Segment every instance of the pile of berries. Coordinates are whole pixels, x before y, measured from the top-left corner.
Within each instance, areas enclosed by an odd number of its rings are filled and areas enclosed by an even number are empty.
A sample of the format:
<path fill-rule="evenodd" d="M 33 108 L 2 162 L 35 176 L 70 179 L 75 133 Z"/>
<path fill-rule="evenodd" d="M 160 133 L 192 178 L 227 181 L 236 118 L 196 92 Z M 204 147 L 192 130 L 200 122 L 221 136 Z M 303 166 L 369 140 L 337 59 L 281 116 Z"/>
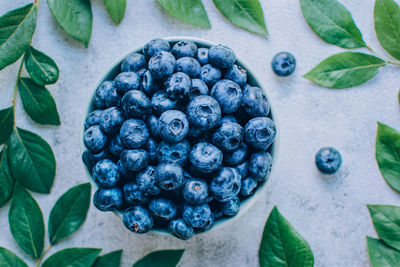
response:
<path fill-rule="evenodd" d="M 168 230 L 180 239 L 189 239 L 197 232 L 203 232 L 211 228 L 215 221 L 223 217 L 236 215 L 239 211 L 241 202 L 253 194 L 259 185 L 267 180 L 271 171 L 272 157 L 268 151 L 276 136 L 276 126 L 270 117 L 270 105 L 262 89 L 247 84 L 247 71 L 235 63 L 236 59 L 234 52 L 226 46 L 218 45 L 198 48 L 194 42 L 182 41 L 172 44 L 162 39 L 155 39 L 144 45 L 143 53 L 132 53 L 121 62 L 121 71 L 113 81 L 104 81 L 96 91 L 93 101 L 94 108 L 85 121 L 84 143 L 87 149 L 83 154 L 83 160 L 99 188 L 94 195 L 93 203 L 100 211 L 117 211 L 122 213 L 124 225 L 133 232 L 144 233 L 153 228 Z"/>

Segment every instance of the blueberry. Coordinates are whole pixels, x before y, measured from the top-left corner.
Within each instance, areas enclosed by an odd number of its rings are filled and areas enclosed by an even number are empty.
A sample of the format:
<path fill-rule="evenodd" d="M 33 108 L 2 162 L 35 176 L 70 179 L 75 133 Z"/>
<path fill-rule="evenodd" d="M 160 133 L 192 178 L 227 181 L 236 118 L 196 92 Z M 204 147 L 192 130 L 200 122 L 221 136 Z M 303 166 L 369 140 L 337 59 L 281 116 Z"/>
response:
<path fill-rule="evenodd" d="M 103 132 L 109 134 L 113 134 L 119 131 L 121 126 L 122 125 L 124 121 L 124 117 L 122 112 L 119 108 L 115 107 L 111 107 L 103 111 L 100 118 L 100 127 Z"/>
<path fill-rule="evenodd" d="M 141 79 L 139 75 L 134 72 L 121 72 L 114 80 L 114 86 L 116 89 L 119 95 L 123 95 L 130 90 L 136 90 L 140 89 L 141 83 Z"/>
<path fill-rule="evenodd" d="M 148 139 L 144 147 L 148 151 L 149 157 L 149 162 L 155 164 L 157 161 L 157 153 L 158 143 L 152 138 L 148 138 Z"/>
<path fill-rule="evenodd" d="M 143 52 L 145 56 L 149 59 L 150 58 L 154 55 L 162 51 L 169 52 L 170 50 L 170 45 L 168 42 L 168 41 L 161 39 L 154 39 L 147 43 L 146 43 L 143 49 Z"/>
<path fill-rule="evenodd" d="M 159 79 L 167 78 L 168 77 L 173 73 L 175 69 L 176 61 L 174 57 L 171 53 L 162 51 L 156 54 L 150 59 L 148 67 L 150 72 L 154 78 Z"/>
<path fill-rule="evenodd" d="M 134 206 L 124 211 L 123 216 L 123 222 L 126 228 L 133 232 L 141 234 L 148 232 L 154 225 L 154 221 L 151 215 L 148 210 L 143 207 L 139 206 Z"/>
<path fill-rule="evenodd" d="M 236 59 L 236 57 L 232 49 L 226 46 L 222 45 L 218 44 L 220 45 L 215 45 L 210 48 L 208 54 L 208 58 L 210 63 L 215 65 L 221 68 L 227 68 L 232 67 Z"/>
<path fill-rule="evenodd" d="M 161 138 L 168 142 L 178 142 L 184 139 L 188 132 L 189 128 L 189 123 L 184 113 L 180 111 L 176 110 L 169 110 L 162 113 L 159 119 L 158 124 L 158 128 Z"/>
<path fill-rule="evenodd" d="M 223 157 L 223 161 L 226 165 L 233 166 L 237 165 L 241 163 L 246 159 L 247 153 L 247 146 L 243 143 L 241 143 L 239 147 L 235 150 L 230 152 L 225 152 Z"/>
<path fill-rule="evenodd" d="M 204 130 L 202 128 L 194 127 L 196 126 L 192 126 L 189 128 L 188 135 L 187 134 L 188 138 L 188 139 L 192 141 L 192 140 L 197 143 L 198 141 L 198 137 L 199 137 L 204 134 Z"/>
<path fill-rule="evenodd" d="M 142 118 L 147 115 L 150 114 L 151 110 L 151 103 L 148 97 L 142 92 L 138 90 L 133 90 L 129 91 L 123 96 L 121 105 L 123 110 L 125 111 L 125 115 L 130 118 Z"/>
<path fill-rule="evenodd" d="M 136 177 L 136 181 L 139 187 L 141 192 L 142 192 L 146 195 L 153 196 L 155 196 L 159 194 L 161 190 L 160 189 L 156 184 L 155 173 L 156 168 L 152 166 L 148 166 L 146 169 L 138 173 Z"/>
<path fill-rule="evenodd" d="M 291 53 L 287 52 L 281 52 L 274 56 L 274 57 L 271 63 L 273 71 L 279 76 L 288 76 L 293 73 L 296 67 L 296 60 L 294 56 Z"/>
<path fill-rule="evenodd" d="M 242 178 L 246 177 L 248 175 L 249 169 L 249 161 L 247 160 L 243 162 L 235 166 L 235 167 L 238 171 Z"/>
<path fill-rule="evenodd" d="M 205 232 L 212 228 L 213 225 L 215 220 L 215 217 L 213 213 L 212 212 L 206 224 L 203 226 L 196 228 L 196 232 Z"/>
<path fill-rule="evenodd" d="M 218 125 L 222 125 L 224 123 L 229 122 L 236 123 L 237 121 L 235 117 L 236 116 L 231 115 L 227 115 L 223 117 L 222 116 L 221 120 L 220 120 Z"/>
<path fill-rule="evenodd" d="M 166 91 L 158 91 L 152 96 L 151 100 L 152 106 L 155 114 L 160 115 L 164 112 L 168 110 L 175 109 L 177 106 L 177 100 L 170 99 L 167 94 Z"/>
<path fill-rule="evenodd" d="M 262 90 L 263 89 L 261 89 L 257 87 L 249 87 L 244 90 L 243 95 L 243 99 L 242 106 L 249 116 L 254 117 L 263 117 L 268 115 L 270 111 L 270 107 L 269 102 L 266 96 Z"/>
<path fill-rule="evenodd" d="M 136 149 L 132 150 L 124 150 L 121 154 L 120 158 L 122 165 L 130 171 L 135 172 L 139 171 L 146 168 L 148 164 L 148 152 L 143 149 Z"/>
<path fill-rule="evenodd" d="M 217 124 L 221 117 L 221 111 L 219 103 L 213 98 L 205 95 L 201 95 L 194 98 L 190 101 L 187 107 L 187 112 L 189 121 L 192 125 L 196 127 L 204 130 L 208 130 L 212 128 Z"/>
<path fill-rule="evenodd" d="M 198 48 L 197 52 L 196 57 L 198 61 L 201 65 L 204 65 L 209 63 L 208 56 L 209 49 L 207 48 Z"/>
<path fill-rule="evenodd" d="M 244 137 L 246 144 L 251 146 L 256 149 L 260 149 L 267 150 L 274 141 L 276 134 L 276 127 L 274 123 L 270 118 L 264 117 L 257 117 L 250 120 L 245 126 L 244 133 L 245 131 Z"/>
<path fill-rule="evenodd" d="M 229 216 L 235 216 L 240 210 L 240 201 L 238 197 L 236 196 L 234 197 L 228 201 L 221 204 L 221 209 L 224 215 Z"/>
<path fill-rule="evenodd" d="M 82 160 L 88 169 L 91 170 L 95 165 L 95 164 L 101 160 L 106 159 L 108 156 L 108 154 L 106 150 L 102 150 L 102 151 L 96 154 L 93 153 L 88 150 L 85 150 L 82 155 Z"/>
<path fill-rule="evenodd" d="M 125 148 L 125 147 L 123 144 L 119 134 L 118 134 L 116 135 L 115 135 L 108 145 L 109 151 L 114 157 L 119 157 L 121 153 Z"/>
<path fill-rule="evenodd" d="M 128 148 L 138 148 L 144 145 L 149 137 L 149 133 L 148 129 L 146 125 L 142 120 L 134 119 L 129 119 L 124 122 L 120 130 L 120 136 L 123 144 Z"/>
<path fill-rule="evenodd" d="M 208 87 L 207 86 L 202 80 L 198 79 L 192 79 L 192 86 L 190 90 L 188 95 L 190 100 L 191 100 L 197 96 L 204 95 L 208 95 L 209 91 Z"/>
<path fill-rule="evenodd" d="M 151 200 L 149 205 L 149 209 L 154 217 L 164 220 L 168 221 L 174 218 L 177 214 L 177 208 L 175 204 L 170 200 L 163 198 L 160 198 Z"/>
<path fill-rule="evenodd" d="M 130 183 L 126 183 L 123 187 L 123 195 L 126 202 L 131 205 L 144 205 L 148 203 L 149 203 L 150 199 L 140 191 L 139 186 L 134 182 L 128 182 Z"/>
<path fill-rule="evenodd" d="M 137 71 L 136 72 L 139 76 L 141 79 L 142 79 L 147 71 L 148 71 L 147 68 L 142 68 Z"/>
<path fill-rule="evenodd" d="M 157 166 L 155 174 L 155 177 L 157 184 L 161 189 L 169 191 L 174 190 L 180 188 L 183 182 L 184 178 L 183 174 L 183 170 L 181 166 L 177 164 L 171 163 L 162 163 Z"/>
<path fill-rule="evenodd" d="M 135 172 L 128 170 L 122 163 L 120 159 L 117 163 L 118 168 L 119 170 L 120 176 L 120 180 L 125 181 L 129 181 L 134 180 L 135 174 Z"/>
<path fill-rule="evenodd" d="M 85 130 L 92 126 L 101 124 L 100 123 L 100 117 L 103 111 L 104 110 L 95 110 L 92 112 L 86 117 L 84 127 Z"/>
<path fill-rule="evenodd" d="M 142 89 L 146 94 L 146 95 L 150 97 L 154 95 L 155 91 L 156 93 L 158 89 L 158 84 L 151 74 L 150 71 L 147 70 L 144 74 L 142 81 Z"/>
<path fill-rule="evenodd" d="M 259 152 L 252 154 L 252 155 L 250 159 L 249 172 L 251 176 L 261 182 L 267 180 L 271 171 L 272 161 L 272 156 L 267 152 Z"/>
<path fill-rule="evenodd" d="M 194 42 L 190 41 L 179 41 L 172 47 L 171 52 L 177 60 L 178 59 L 184 57 L 194 57 L 197 50 L 197 46 Z"/>
<path fill-rule="evenodd" d="M 141 69 L 145 69 L 147 66 L 146 60 L 144 56 L 142 54 L 136 53 L 131 53 L 122 61 L 121 68 L 121 72 L 136 72 L 140 70 Z"/>
<path fill-rule="evenodd" d="M 257 179 L 254 178 L 250 176 L 250 177 L 243 178 L 241 182 L 241 186 L 240 195 L 246 197 L 252 195 L 253 195 L 257 188 Z"/>
<path fill-rule="evenodd" d="M 99 125 L 95 125 L 90 127 L 84 132 L 83 141 L 85 145 L 90 151 L 94 153 L 98 153 L 102 150 L 103 150 L 106 145 L 107 141 L 107 137 L 101 130 L 101 129 Z"/>
<path fill-rule="evenodd" d="M 208 198 L 208 187 L 207 183 L 203 180 L 199 179 L 191 179 L 185 183 L 183 188 L 182 191 L 183 197 L 186 202 L 192 205 L 199 205 L 207 202 Z"/>
<path fill-rule="evenodd" d="M 207 85 L 208 86 L 212 86 L 218 81 L 221 79 L 222 73 L 220 69 L 210 64 L 205 64 L 207 65 L 202 66 L 200 75 L 200 79 L 204 81 Z"/>
<path fill-rule="evenodd" d="M 99 109 L 103 109 L 119 105 L 121 99 L 117 92 L 115 87 L 113 86 L 113 82 L 111 81 L 105 81 L 98 87 L 95 93 L 94 100 L 93 99 L 95 108 Z"/>
<path fill-rule="evenodd" d="M 182 72 L 176 72 L 169 77 L 165 84 L 166 91 L 168 96 L 173 99 L 184 99 L 189 92 L 192 86 L 192 83 L 190 77 L 186 74 Z"/>
<path fill-rule="evenodd" d="M 233 151 L 239 148 L 240 145 L 243 140 L 243 128 L 240 124 L 233 122 L 226 122 L 221 125 L 215 132 L 212 137 L 213 143 L 216 146 L 222 151 L 224 152 L 228 152 Z"/>
<path fill-rule="evenodd" d="M 226 79 L 232 80 L 233 82 L 237 83 L 240 87 L 244 87 L 247 81 L 247 71 L 240 66 L 235 64 L 233 66 L 226 70 L 226 71 L 223 77 Z"/>
<path fill-rule="evenodd" d="M 93 197 L 93 203 L 96 208 L 101 211 L 114 211 L 118 209 L 122 204 L 123 202 L 123 198 L 121 190 L 119 188 L 113 187 L 115 188 L 106 188 L 104 189 L 98 188 Z"/>
<path fill-rule="evenodd" d="M 176 62 L 176 71 L 181 72 L 183 72 L 190 76 L 192 78 L 196 78 L 200 76 L 201 68 L 201 66 L 199 62 L 195 59 L 191 57 L 181 57 L 183 58 L 179 58 Z"/>
<path fill-rule="evenodd" d="M 94 166 L 92 173 L 93 178 L 95 181 L 100 187 L 107 188 L 113 187 L 118 183 L 119 179 L 119 172 L 117 164 L 116 164 L 112 161 L 108 159 L 104 159 L 100 161 Z"/>
<path fill-rule="evenodd" d="M 158 162 L 163 163 L 174 163 L 178 164 L 182 166 L 186 165 L 186 164 L 188 160 L 191 148 L 189 143 L 186 139 L 177 143 L 171 144 L 165 141 L 161 142 L 157 149 L 157 158 Z"/>
<path fill-rule="evenodd" d="M 195 145 L 192 149 L 190 155 L 190 161 L 193 166 L 197 170 L 202 173 L 210 173 L 216 170 L 221 166 L 223 155 L 221 151 L 216 147 L 209 143 L 204 142 L 200 142 Z"/>
<path fill-rule="evenodd" d="M 332 174 L 338 171 L 342 163 L 342 159 L 341 155 L 337 149 L 330 147 L 325 147 L 321 149 L 320 149 L 316 155 L 315 162 L 317 167 L 322 173 L 327 174 Z"/>
<path fill-rule="evenodd" d="M 152 115 L 151 115 L 147 118 L 147 122 L 146 120 L 148 130 L 149 130 L 152 137 L 158 140 L 159 139 L 158 124 L 158 118 L 156 116 Z"/>
<path fill-rule="evenodd" d="M 222 167 L 218 172 L 215 177 L 211 181 L 210 186 L 210 190 L 214 198 L 218 201 L 222 202 L 226 202 L 230 200 L 238 194 L 240 190 L 241 186 L 241 177 L 237 169 L 229 167 Z"/>
<path fill-rule="evenodd" d="M 212 214 L 211 210 L 208 204 L 203 204 L 199 205 L 185 205 L 183 209 L 183 218 L 186 223 L 191 226 L 196 228 L 204 226 L 208 223 Z"/>
<path fill-rule="evenodd" d="M 183 240 L 187 240 L 194 236 L 194 231 L 192 227 L 187 225 L 183 219 L 175 219 L 170 222 L 168 228 L 171 233 L 178 238 Z"/>
<path fill-rule="evenodd" d="M 232 113 L 238 110 L 242 103 L 243 94 L 241 89 L 239 85 L 232 81 L 224 79 L 217 82 L 212 88 L 210 94 L 213 97 L 219 102 L 221 109 L 223 113 Z"/>

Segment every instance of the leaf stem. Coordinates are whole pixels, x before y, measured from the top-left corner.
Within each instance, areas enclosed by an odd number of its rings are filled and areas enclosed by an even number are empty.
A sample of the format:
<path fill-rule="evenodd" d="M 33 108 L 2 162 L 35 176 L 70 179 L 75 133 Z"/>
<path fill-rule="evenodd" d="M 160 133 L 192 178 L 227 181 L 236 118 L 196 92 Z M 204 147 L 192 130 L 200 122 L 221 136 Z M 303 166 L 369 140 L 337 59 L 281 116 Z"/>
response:
<path fill-rule="evenodd" d="M 49 246 L 45 249 L 40 257 L 40 258 L 35 261 L 36 263 L 36 265 L 34 266 L 39 267 L 44 257 L 48 252 L 51 248 L 52 247 L 50 243 Z"/>
<path fill-rule="evenodd" d="M 395 61 L 387 59 L 386 59 L 382 56 L 369 46 L 366 47 L 366 48 L 376 55 L 378 57 L 384 60 L 387 64 L 391 64 L 400 66 L 400 62 Z"/>
<path fill-rule="evenodd" d="M 16 101 L 18 89 L 18 86 L 20 79 L 23 67 L 25 58 L 23 56 L 22 58 L 17 75 L 16 84 L 15 82 L 14 90 L 11 102 L 13 107 L 14 121 L 14 126 L 15 124 L 15 117 Z"/>

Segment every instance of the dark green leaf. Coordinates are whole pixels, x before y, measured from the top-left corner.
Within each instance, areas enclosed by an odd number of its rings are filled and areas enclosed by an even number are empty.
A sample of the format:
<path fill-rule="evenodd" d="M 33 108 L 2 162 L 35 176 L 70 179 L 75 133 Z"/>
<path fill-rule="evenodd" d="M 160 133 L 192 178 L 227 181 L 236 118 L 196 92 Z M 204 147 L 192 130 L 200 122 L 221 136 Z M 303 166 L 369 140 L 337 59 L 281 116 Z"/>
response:
<path fill-rule="evenodd" d="M 42 86 L 55 83 L 58 79 L 59 75 L 59 70 L 54 60 L 45 54 L 37 50 L 31 46 L 27 51 L 25 55 L 25 65 L 28 72 L 33 81 L 37 84 Z"/>
<path fill-rule="evenodd" d="M 11 134 L 13 129 L 14 119 L 13 107 L 9 107 L 9 108 L 1 110 L 0 111 L 0 144 L 2 144 L 6 142 L 9 138 Z"/>
<path fill-rule="evenodd" d="M 368 208 L 376 231 L 381 239 L 388 245 L 396 249 L 400 250 L 400 207 L 383 205 L 368 205 Z"/>
<path fill-rule="evenodd" d="M 29 4 L 23 7 L 11 11 L 0 17 L 0 70 L 13 63 L 21 57 L 25 51 L 29 48 L 31 40 L 35 30 L 37 15 L 37 3 L 33 4 Z"/>
<path fill-rule="evenodd" d="M 91 36 L 92 28 L 92 14 L 90 0 L 47 0 L 50 9 L 53 15 L 57 22 L 70 36 L 84 44 L 85 47 L 88 47 L 89 41 Z"/>
<path fill-rule="evenodd" d="M 378 122 L 378 128 L 376 140 L 376 159 L 381 173 L 386 182 L 388 183 L 391 188 L 399 192 L 400 192 L 400 133 L 394 129 L 384 124 Z"/>
<path fill-rule="evenodd" d="M 0 266 L 2 267 L 6 267 L 10 266 L 11 267 L 28 267 L 28 265 L 20 258 L 12 252 L 6 249 L 7 248 L 0 247 Z"/>
<path fill-rule="evenodd" d="M 18 128 L 15 128 L 8 143 L 8 158 L 10 170 L 12 175 L 20 184 L 26 188 L 39 193 L 49 193 L 51 189 L 55 176 L 56 166 L 55 158 L 51 148 L 46 141 L 36 134 L 29 131 Z"/>
<path fill-rule="evenodd" d="M 382 241 L 369 237 L 367 237 L 367 242 L 368 252 L 372 267 L 399 267 L 398 263 L 400 262 L 400 252 L 385 245 Z"/>
<path fill-rule="evenodd" d="M 33 197 L 24 189 L 16 184 L 8 216 L 11 233 L 18 244 L 23 250 L 31 256 L 36 259 L 40 257 L 43 250 L 45 231 L 42 212 L 39 206 Z"/>
<path fill-rule="evenodd" d="M 107 11 L 109 15 L 115 24 L 120 24 L 124 17 L 126 9 L 126 0 L 104 0 L 104 3 Z"/>
<path fill-rule="evenodd" d="M 262 9 L 260 4 L 258 0 L 213 0 L 213 1 L 217 8 L 222 14 L 226 18 L 234 25 L 239 27 L 250 32 L 264 36 L 268 36 L 268 33 Z"/>
<path fill-rule="evenodd" d="M 117 250 L 101 256 L 97 258 L 97 259 L 93 267 L 116 267 L 120 266 L 121 259 L 123 250 Z"/>
<path fill-rule="evenodd" d="M 59 116 L 57 109 L 56 104 L 51 94 L 45 87 L 37 85 L 35 82 L 28 78 L 21 78 L 18 83 L 18 87 L 23 105 L 25 110 L 30 117 L 37 123 L 41 124 L 56 125 L 56 126 L 60 125 L 60 121 Z"/>
<path fill-rule="evenodd" d="M 162 7 L 171 15 L 176 18 L 187 23 L 197 26 L 210 29 L 211 27 L 206 11 L 203 5 L 201 0 L 157 0 Z"/>
<path fill-rule="evenodd" d="M 49 235 L 50 243 L 53 244 L 57 243 L 60 239 L 64 238 L 69 235 L 76 231 L 82 225 L 86 218 L 89 207 L 90 201 L 90 197 L 91 187 L 89 182 L 84 184 L 78 185 L 70 189 L 58 199 L 56 203 L 50 212 L 48 228 L 49 228 Z"/>
<path fill-rule="evenodd" d="M 328 43 L 349 49 L 354 48 L 367 47 L 358 28 L 353 20 L 351 13 L 341 4 L 335 0 L 300 0 L 303 14 L 307 22 L 314 32 L 321 38 Z"/>
<path fill-rule="evenodd" d="M 259 251 L 259 261 L 261 267 L 278 267 L 280 266 L 285 267 L 289 266 L 304 267 L 313 266 L 314 262 L 314 257 L 310 247 L 307 242 L 293 227 L 279 212 L 275 206 L 269 217 L 265 226 Z"/>
<path fill-rule="evenodd" d="M 375 29 L 378 39 L 383 48 L 391 55 L 395 58 L 400 60 L 400 7 L 392 0 L 376 0 L 375 5 L 374 11 Z"/>
<path fill-rule="evenodd" d="M 134 262 L 133 267 L 146 267 L 150 266 L 155 267 L 176 267 L 179 262 L 184 252 L 184 250 L 161 250 L 159 251 L 151 252 L 141 259 L 135 263 Z"/>
<path fill-rule="evenodd" d="M 7 147 L 5 146 L 3 150 L 0 153 L 0 207 L 6 203 L 8 202 L 12 195 L 14 186 L 14 180 L 11 175 L 9 169 L 7 155 Z"/>
<path fill-rule="evenodd" d="M 385 65 L 384 61 L 374 56 L 357 52 L 346 52 L 340 53 L 327 58 L 306 74 L 303 77 L 323 87 L 335 89 L 340 89 L 353 87 L 364 83 L 374 77 L 378 72 L 379 68 Z"/>
<path fill-rule="evenodd" d="M 75 266 L 84 267 L 88 267 L 92 266 L 95 261 L 101 250 L 102 249 L 90 248 L 68 248 L 57 252 L 49 257 L 42 265 L 42 267 L 66 267 Z"/>

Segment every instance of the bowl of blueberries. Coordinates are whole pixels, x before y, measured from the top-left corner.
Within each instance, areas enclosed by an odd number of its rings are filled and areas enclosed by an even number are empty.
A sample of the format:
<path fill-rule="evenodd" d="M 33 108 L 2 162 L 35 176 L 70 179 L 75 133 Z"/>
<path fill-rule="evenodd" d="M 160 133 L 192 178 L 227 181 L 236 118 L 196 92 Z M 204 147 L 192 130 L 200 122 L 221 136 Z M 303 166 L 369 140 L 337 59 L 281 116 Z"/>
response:
<path fill-rule="evenodd" d="M 231 48 L 200 39 L 183 37 L 172 37 L 163 39 L 154 39 L 117 61 L 96 86 L 84 123 L 83 140 L 85 147 L 82 158 L 90 177 L 97 187 L 93 200 L 94 206 L 102 212 L 112 211 L 119 216 L 127 229 L 140 235 L 149 231 L 164 234 L 171 234 L 186 241 L 195 235 L 222 226 L 238 217 L 254 204 L 263 193 L 277 158 L 278 134 L 275 117 L 265 91 L 248 66 L 236 57 Z"/>

